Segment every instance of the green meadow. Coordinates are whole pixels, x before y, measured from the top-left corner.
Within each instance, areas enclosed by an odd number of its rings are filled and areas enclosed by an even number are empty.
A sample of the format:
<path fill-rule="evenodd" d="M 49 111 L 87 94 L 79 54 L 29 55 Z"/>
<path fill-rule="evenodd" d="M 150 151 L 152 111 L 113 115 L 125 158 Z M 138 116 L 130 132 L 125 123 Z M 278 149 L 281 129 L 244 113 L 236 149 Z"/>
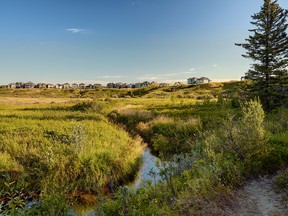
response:
<path fill-rule="evenodd" d="M 53 196 L 55 191 L 60 192 L 72 204 L 78 200 L 81 194 L 104 194 L 111 193 L 112 187 L 131 181 L 138 170 L 142 149 L 141 140 L 132 139 L 129 134 L 118 126 L 110 123 L 103 114 L 99 113 L 99 109 L 87 102 L 75 104 L 56 104 L 43 105 L 39 104 L 10 106 L 2 105 L 0 109 L 0 145 L 1 197 L 3 209 L 10 209 L 24 207 L 26 200 L 41 199 L 49 194 Z"/>
<path fill-rule="evenodd" d="M 0 89 L 0 212 L 5 215 L 67 215 L 70 209 L 88 206 L 99 215 L 221 215 L 226 207 L 233 203 L 232 191 L 242 185 L 246 180 L 262 174 L 273 173 L 286 167 L 288 162 L 288 110 L 284 108 L 275 109 L 272 113 L 265 113 L 258 99 L 243 101 L 241 89 L 243 82 L 215 83 L 199 85 L 184 85 L 163 87 L 151 86 L 140 89 L 53 90 L 38 89 L 22 90 Z M 146 181 L 136 190 L 126 187 L 135 179 L 141 165 L 141 154 L 146 145 L 162 162 L 158 164 L 160 181 Z M 280 189 L 288 183 L 286 172 L 282 171 L 276 183 Z M 151 176 L 156 178 L 156 173 L 151 170 Z"/>

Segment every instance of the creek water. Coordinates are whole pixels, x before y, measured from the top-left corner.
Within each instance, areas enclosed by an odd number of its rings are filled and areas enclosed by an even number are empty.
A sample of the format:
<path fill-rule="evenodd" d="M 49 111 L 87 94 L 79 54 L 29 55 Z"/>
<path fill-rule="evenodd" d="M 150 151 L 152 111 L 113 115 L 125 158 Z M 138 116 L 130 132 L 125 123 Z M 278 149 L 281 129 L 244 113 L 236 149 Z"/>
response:
<path fill-rule="evenodd" d="M 142 153 L 142 164 L 140 168 L 137 176 L 134 182 L 133 182 L 128 185 L 126 185 L 129 189 L 133 190 L 137 190 L 145 181 L 151 181 L 155 184 L 157 184 L 160 179 L 159 172 L 159 168 L 156 166 L 157 162 L 160 162 L 158 158 L 152 154 L 149 148 L 145 148 Z M 77 215 L 86 216 L 95 216 L 98 214 L 92 208 L 91 210 L 87 210 L 84 212 L 80 212 L 76 210 L 70 210 L 68 214 L 68 216 L 79 216 Z M 151 171 L 153 171 L 153 175 L 152 173 Z"/>
<path fill-rule="evenodd" d="M 143 162 L 135 181 L 127 187 L 129 187 L 134 189 L 138 189 L 143 183 L 144 182 L 148 180 L 153 182 L 156 184 L 160 179 L 159 173 L 159 169 L 156 165 L 158 161 L 159 162 L 161 161 L 155 156 L 151 153 L 150 149 L 147 148 L 143 150 L 142 157 L 142 162 Z M 153 175 L 152 173 L 153 171 Z"/>

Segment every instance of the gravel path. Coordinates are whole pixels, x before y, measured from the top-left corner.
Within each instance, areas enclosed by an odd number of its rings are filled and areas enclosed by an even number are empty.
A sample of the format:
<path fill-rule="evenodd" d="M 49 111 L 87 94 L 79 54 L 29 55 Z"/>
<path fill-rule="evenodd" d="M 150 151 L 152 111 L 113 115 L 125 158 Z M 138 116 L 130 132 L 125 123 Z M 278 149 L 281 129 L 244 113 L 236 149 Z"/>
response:
<path fill-rule="evenodd" d="M 238 202 L 234 210 L 230 210 L 227 215 L 244 216 L 288 216 L 288 206 L 285 206 L 282 200 L 281 194 L 278 194 L 274 191 L 272 183 L 272 177 L 263 177 L 256 180 L 253 180 L 247 183 L 242 189 L 238 191 L 237 195 L 238 199 Z"/>

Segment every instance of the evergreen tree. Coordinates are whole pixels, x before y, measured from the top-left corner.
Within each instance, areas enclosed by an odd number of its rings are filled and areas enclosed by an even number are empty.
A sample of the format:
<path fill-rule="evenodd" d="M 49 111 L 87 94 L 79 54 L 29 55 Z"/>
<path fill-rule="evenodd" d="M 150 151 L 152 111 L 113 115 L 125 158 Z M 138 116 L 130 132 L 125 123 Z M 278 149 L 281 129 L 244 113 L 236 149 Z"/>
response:
<path fill-rule="evenodd" d="M 242 55 L 243 57 L 251 59 L 254 61 L 250 69 L 246 74 L 246 78 L 254 81 L 254 92 L 257 91 L 265 106 L 268 111 L 271 107 L 271 104 L 276 103 L 283 99 L 283 96 L 287 98 L 287 89 L 285 89 L 285 82 L 287 82 L 288 74 L 287 65 L 288 67 L 288 39 L 287 32 L 288 24 L 285 22 L 288 15 L 288 11 L 281 8 L 277 2 L 277 0 L 264 0 L 264 3 L 259 12 L 251 16 L 253 20 L 251 23 L 256 28 L 249 30 L 252 34 L 245 41 L 247 42 L 240 44 L 236 43 L 235 45 L 240 46 L 246 49 L 246 54 Z"/>

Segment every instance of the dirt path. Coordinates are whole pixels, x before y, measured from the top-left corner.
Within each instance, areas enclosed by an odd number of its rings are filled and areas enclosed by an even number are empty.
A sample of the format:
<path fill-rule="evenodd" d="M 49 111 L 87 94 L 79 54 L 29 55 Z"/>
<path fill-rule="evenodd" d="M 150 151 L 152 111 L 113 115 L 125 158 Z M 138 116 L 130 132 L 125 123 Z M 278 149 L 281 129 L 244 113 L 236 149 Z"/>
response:
<path fill-rule="evenodd" d="M 263 177 L 256 180 L 253 180 L 247 183 L 242 189 L 238 191 L 237 195 L 238 199 L 238 202 L 234 210 L 229 211 L 227 215 L 244 216 L 288 216 L 288 206 L 285 206 L 282 200 L 281 194 L 278 194 L 274 191 L 272 183 L 272 177 Z"/>

